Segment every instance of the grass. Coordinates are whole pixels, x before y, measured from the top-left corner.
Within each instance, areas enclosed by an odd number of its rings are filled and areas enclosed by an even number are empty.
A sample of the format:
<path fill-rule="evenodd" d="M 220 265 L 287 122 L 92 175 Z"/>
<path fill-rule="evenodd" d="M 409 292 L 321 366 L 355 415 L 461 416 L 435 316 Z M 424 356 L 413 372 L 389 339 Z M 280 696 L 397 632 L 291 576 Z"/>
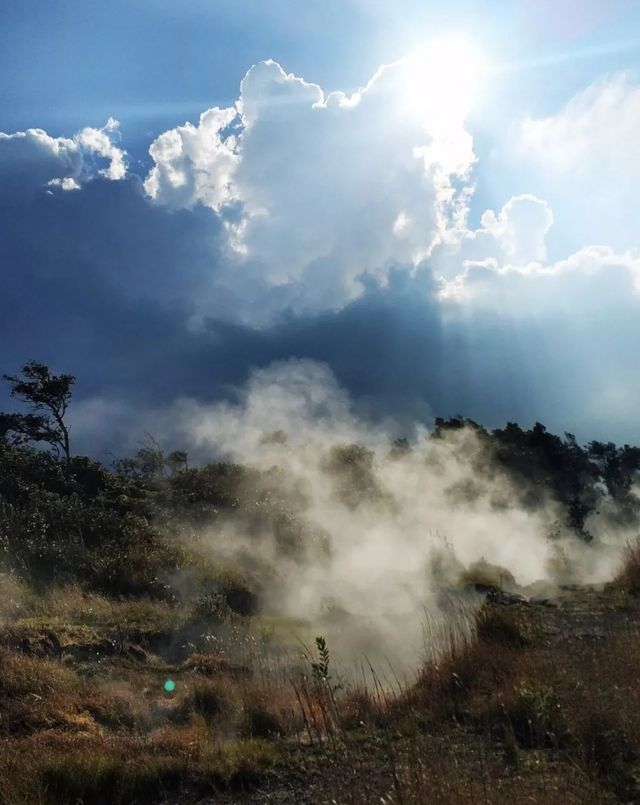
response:
<path fill-rule="evenodd" d="M 416 682 L 397 694 L 381 687 L 347 692 L 335 712 L 325 703 L 328 719 L 312 718 L 313 689 L 304 697 L 313 747 L 332 756 L 330 767 L 341 771 L 321 801 L 411 803 L 593 802 L 638 801 L 640 712 L 640 645 L 636 626 L 628 631 L 628 611 L 611 609 L 616 595 L 605 592 L 567 602 L 567 611 L 522 606 L 505 608 L 493 604 L 484 606 L 476 615 L 476 629 L 451 640 L 438 659 L 426 664 Z M 572 633 L 574 619 L 586 623 L 595 637 Z M 600 621 L 615 618 L 616 629 L 600 637 Z M 326 742 L 320 740 L 323 724 L 330 723 Z M 322 695 L 315 697 L 316 706 L 322 708 Z M 306 765 L 305 773 L 313 777 L 313 769 Z"/>
<path fill-rule="evenodd" d="M 527 646 L 528 640 L 521 626 L 511 612 L 499 607 L 485 604 L 476 615 L 476 627 L 478 639 L 485 643 L 516 648 Z"/>
<path fill-rule="evenodd" d="M 179 627 L 186 617 L 185 610 L 159 600 L 145 597 L 112 599 L 94 592 L 84 591 L 78 584 L 54 587 L 41 594 L 35 594 L 12 578 L 11 583 L 13 606 L 8 614 L 5 609 L 5 620 L 18 621 L 53 622 L 68 625 L 113 626 L 119 624 L 131 626 L 152 628 L 159 631 L 169 631 Z M 5 596 L 5 588 L 0 588 Z"/>
<path fill-rule="evenodd" d="M 190 647 L 185 658 L 171 662 L 148 641 L 141 657 L 133 657 L 125 645 L 151 634 L 179 634 L 196 619 L 193 609 L 145 598 L 110 600 L 76 586 L 54 589 L 39 597 L 20 587 L 13 592 L 16 601 L 0 632 L 0 794 L 1 805 L 193 802 L 204 796 L 249 803 L 253 786 L 267 786 L 267 792 L 293 786 L 297 802 L 392 803 L 603 803 L 640 800 L 640 603 L 633 597 L 628 557 L 619 582 L 608 590 L 568 592 L 556 608 L 531 605 L 486 603 L 474 614 L 462 610 L 451 620 L 425 628 L 426 639 L 437 647 L 411 682 L 385 678 L 370 667 L 359 682 L 344 680 L 335 668 L 330 646 L 319 637 L 301 667 L 299 657 L 271 659 L 272 638 L 261 643 L 254 623 L 245 628 L 233 615 L 222 628 L 212 613 L 209 623 L 217 638 L 204 650 Z M 119 633 L 125 650 L 100 655 L 83 650 Z M 162 687 L 168 678 L 175 682 L 175 692 L 166 695 Z"/>
<path fill-rule="evenodd" d="M 640 595 L 640 537 L 637 537 L 633 540 L 628 541 L 623 554 L 623 562 L 622 567 L 617 579 L 618 585 L 629 594 L 636 597 Z"/>
<path fill-rule="evenodd" d="M 317 636 L 312 624 L 259 612 L 261 580 L 276 581 L 275 567 L 261 565 L 261 539 L 271 533 L 291 569 L 311 540 L 323 557 L 329 541 L 303 517 L 305 490 L 292 486 L 276 467 L 265 472 L 219 462 L 196 470 L 177 466 L 156 447 L 144 448 L 114 473 L 81 456 L 62 463 L 50 455 L 0 440 L 0 805 L 52 805 L 176 803 L 278 801 L 308 805 L 362 803 L 586 803 L 640 802 L 640 542 L 629 543 L 619 580 L 608 589 L 544 590 L 558 599 L 548 606 L 519 598 L 517 583 L 504 569 L 482 560 L 465 568 L 451 557 L 446 573 L 433 566 L 447 614 L 424 625 L 425 659 L 412 679 L 397 679 L 392 667 L 380 671 L 362 658 L 363 672 L 356 681 L 341 670 L 331 642 Z M 513 425 L 490 434 L 470 423 L 480 440 L 489 443 L 518 487 L 535 490 L 526 503 L 534 508 L 577 487 L 596 500 L 612 469 L 625 467 L 621 486 L 637 477 L 635 450 L 594 443 L 586 453 L 570 438 L 562 442 L 538 425 L 527 433 Z M 394 511 L 394 503 L 377 484 L 377 456 L 357 444 L 331 449 L 325 470 L 337 496 L 354 512 L 366 506 Z M 226 539 L 241 531 L 256 544 L 243 558 L 244 572 L 211 556 L 211 531 Z M 453 498 L 472 501 L 479 491 L 473 483 L 452 489 Z M 346 613 L 334 606 L 322 622 L 338 629 Z M 436 434 L 466 424 L 457 419 L 437 423 Z M 474 603 L 473 611 L 456 607 L 457 592 Z M 391 460 L 397 463 L 412 453 L 402 446 Z M 404 657 L 391 657 L 389 666 L 405 667 Z M 471 458 L 475 474 L 490 467 Z M 456 592 L 445 589 L 445 579 L 457 580 Z M 559 553 L 561 571 L 570 561 Z"/>
<path fill-rule="evenodd" d="M 18 740 L 2 742 L 0 802 L 13 803 L 54 802 L 58 803 L 81 802 L 87 805 L 108 805 L 112 803 L 155 802 L 166 796 L 175 797 L 190 786 L 204 792 L 212 792 L 219 788 L 252 786 L 278 760 L 277 749 L 271 743 L 254 740 L 219 743 L 212 739 L 204 727 L 191 725 L 183 728 L 166 727 L 145 737 L 129 737 L 98 734 L 42 733 Z"/>

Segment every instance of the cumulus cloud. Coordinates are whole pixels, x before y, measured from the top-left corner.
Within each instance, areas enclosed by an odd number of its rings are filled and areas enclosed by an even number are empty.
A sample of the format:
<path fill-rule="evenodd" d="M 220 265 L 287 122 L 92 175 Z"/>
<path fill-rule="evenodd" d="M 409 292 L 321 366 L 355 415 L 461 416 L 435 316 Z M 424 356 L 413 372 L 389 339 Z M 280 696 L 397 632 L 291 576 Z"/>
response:
<path fill-rule="evenodd" d="M 349 97 L 340 91 L 326 95 L 321 88 L 285 71 L 274 61 L 254 65 L 243 79 L 238 104 L 227 109 L 211 109 L 203 114 L 197 127 L 188 124 L 162 134 L 149 149 L 155 163 L 144 184 L 152 199 L 172 207 L 205 204 L 223 215 L 233 253 L 224 282 L 250 294 L 256 282 L 273 307 L 308 311 L 337 308 L 362 293 L 361 275 L 370 274 L 384 283 L 393 264 L 412 264 L 432 250 L 454 218 L 464 219 L 469 190 L 469 173 L 475 159 L 470 138 L 460 119 L 451 125 L 445 136 L 427 125 L 419 115 L 408 114 L 400 100 L 404 74 L 402 64 L 381 68 L 366 87 Z M 424 78 L 436 82 L 437 75 Z"/>
<path fill-rule="evenodd" d="M 493 239 L 503 255 L 503 262 L 509 265 L 523 266 L 533 262 L 542 262 L 546 256 L 545 238 L 553 223 L 553 215 L 547 203 L 531 195 L 522 195 L 512 198 L 505 204 L 497 216 L 493 210 L 486 210 L 481 219 L 482 229 L 475 235 L 480 238 L 485 234 Z"/>
<path fill-rule="evenodd" d="M 490 266 L 500 269 L 507 267 L 525 269 L 532 264 L 539 264 L 546 259 L 546 236 L 553 223 L 553 214 L 547 202 L 532 195 L 524 194 L 510 199 L 498 213 L 488 209 L 481 217 L 481 226 L 473 231 L 461 226 L 448 241 L 434 250 L 431 262 L 435 269 L 447 280 L 458 276 L 472 266 Z"/>
<path fill-rule="evenodd" d="M 125 152 L 113 143 L 113 137 L 117 133 L 119 124 L 115 119 L 109 118 L 104 128 L 85 127 L 74 138 L 83 154 L 96 155 L 102 158 L 108 162 L 107 166 L 99 170 L 99 174 L 111 180 L 119 180 L 124 178 L 126 174 Z"/>
<path fill-rule="evenodd" d="M 48 183 L 47 181 L 47 186 L 52 187 L 58 187 L 65 191 L 78 190 L 82 187 L 77 180 L 71 177 L 66 177 L 62 179 L 58 178 L 51 179 Z"/>
<path fill-rule="evenodd" d="M 442 297 L 469 299 L 497 277 L 517 273 L 541 279 L 562 273 L 587 273 L 621 267 L 636 275 L 635 252 L 606 246 L 582 246 L 566 259 L 547 261 L 547 236 L 555 220 L 548 202 L 530 193 L 513 197 L 497 212 L 487 209 L 477 230 L 466 229 L 467 204 L 473 189 L 470 174 L 475 158 L 463 118 L 447 122 L 446 136 L 437 128 L 437 114 L 408 115 L 403 83 L 410 79 L 402 62 L 379 69 L 367 86 L 350 96 L 337 92 L 326 95 L 320 87 L 284 71 L 276 62 L 263 62 L 250 69 L 242 82 L 239 99 L 233 107 L 205 111 L 197 126 L 188 124 L 162 134 L 150 147 L 154 163 L 144 185 L 152 199 L 170 208 L 207 205 L 223 219 L 230 248 L 216 275 L 214 297 L 224 302 L 213 312 L 265 325 L 286 308 L 301 314 L 339 308 L 360 295 L 371 278 L 384 286 L 393 267 L 403 264 L 408 272 L 425 257 L 446 282 Z M 596 163 L 619 193 L 622 166 L 615 167 L 608 116 L 622 116 L 622 141 L 634 149 L 635 89 L 624 75 L 601 83 L 577 95 L 557 117 L 525 121 L 520 128 L 520 151 L 544 162 L 551 175 L 579 176 L 585 182 Z M 521 283 L 511 278 L 509 294 L 521 308 L 531 290 L 514 291 Z M 505 304 L 505 289 L 494 290 L 493 298 Z"/>
<path fill-rule="evenodd" d="M 640 307 L 640 255 L 637 251 L 619 253 L 609 247 L 591 245 L 561 260 L 548 264 L 530 263 L 523 267 L 500 264 L 496 258 L 467 262 L 461 273 L 442 287 L 441 298 L 458 300 L 478 308 L 499 308 L 513 315 L 565 315 L 575 319 L 595 311 Z"/>
<path fill-rule="evenodd" d="M 219 212 L 225 203 L 232 201 L 231 177 L 238 160 L 235 150 L 235 138 L 226 130 L 237 115 L 235 108 L 221 109 L 216 107 L 208 110 L 201 115 L 197 127 L 189 123 L 163 133 L 151 145 L 149 151 L 154 163 L 144 183 L 146 191 L 153 200 L 172 208 L 188 207 L 199 202 Z"/>
<path fill-rule="evenodd" d="M 110 118 L 102 129 L 85 127 L 72 137 L 52 137 L 43 130 L 35 128 L 11 134 L 0 132 L 0 169 L 5 190 L 10 188 L 14 199 L 29 197 L 41 187 L 58 187 L 65 191 L 77 189 L 83 183 L 97 176 L 101 176 L 113 180 L 121 180 L 126 174 L 126 152 L 113 143 L 118 131 L 118 122 Z"/>
<path fill-rule="evenodd" d="M 481 226 L 474 230 L 462 227 L 446 242 L 435 249 L 430 262 L 441 281 L 439 296 L 443 300 L 455 300 L 475 308 L 508 311 L 510 315 L 552 314 L 579 315 L 608 306 L 640 305 L 640 249 L 618 251 L 610 246 L 598 245 L 586 246 L 564 258 L 553 261 L 548 261 L 546 240 L 554 222 L 554 215 L 547 202 L 529 194 L 512 197 L 498 213 L 488 209 L 481 217 Z"/>
<path fill-rule="evenodd" d="M 422 110 L 408 109 L 402 83 L 406 64 L 381 68 L 366 86 L 352 95 L 330 93 L 265 61 L 247 72 L 236 105 L 204 111 L 197 125 L 185 124 L 163 134 L 150 146 L 154 163 L 144 182 L 126 170 L 126 158 L 113 120 L 102 129 L 85 128 L 72 137 L 54 137 L 38 129 L 0 137 L 0 335 L 5 346 L 3 370 L 12 370 L 34 356 L 79 376 L 78 394 L 124 401 L 113 430 L 100 428 L 99 416 L 90 417 L 101 453 L 133 444 L 144 428 L 134 411 L 166 406 L 182 394 L 201 402 L 228 396 L 229 386 L 244 382 L 251 369 L 294 356 L 325 362 L 371 418 L 394 418 L 399 436 L 414 421 L 461 412 L 494 426 L 510 418 L 530 422 L 536 419 L 592 437 L 633 438 L 639 415 L 629 402 L 636 392 L 633 345 L 638 339 L 638 250 L 587 237 L 558 257 L 550 245 L 558 231 L 564 236 L 561 213 L 541 195 L 521 194 L 483 215 L 476 230 L 466 225 L 475 156 L 463 122 L 448 115 L 446 133 Z M 618 90 L 635 99 L 632 82 L 626 78 Z M 94 450 L 87 424 L 82 449 Z M 613 391 L 595 395 L 594 379 Z M 624 409 L 624 420 L 606 417 Z"/>

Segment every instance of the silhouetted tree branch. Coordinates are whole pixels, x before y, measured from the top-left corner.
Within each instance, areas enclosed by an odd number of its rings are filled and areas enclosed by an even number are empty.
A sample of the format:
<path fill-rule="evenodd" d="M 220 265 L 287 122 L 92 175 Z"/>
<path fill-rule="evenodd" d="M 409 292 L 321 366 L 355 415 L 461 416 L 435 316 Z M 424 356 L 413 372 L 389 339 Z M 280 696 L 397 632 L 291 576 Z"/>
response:
<path fill-rule="evenodd" d="M 4 374 L 2 378 L 11 384 L 11 396 L 21 399 L 31 407 L 33 413 L 0 413 L 0 435 L 14 444 L 24 444 L 32 441 L 49 443 L 57 452 L 62 451 L 67 461 L 70 461 L 70 441 L 69 430 L 65 422 L 65 418 L 71 398 L 75 377 L 69 374 L 53 375 L 45 364 L 31 361 L 23 365 L 20 376 Z"/>

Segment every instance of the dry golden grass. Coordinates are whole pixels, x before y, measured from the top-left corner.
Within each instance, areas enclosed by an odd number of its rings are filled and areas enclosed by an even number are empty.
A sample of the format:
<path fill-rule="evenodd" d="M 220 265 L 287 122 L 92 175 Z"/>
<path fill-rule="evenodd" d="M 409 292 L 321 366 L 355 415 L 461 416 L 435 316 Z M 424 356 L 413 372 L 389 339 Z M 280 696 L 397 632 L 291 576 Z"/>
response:
<path fill-rule="evenodd" d="M 288 672 L 255 653 L 252 662 L 238 662 L 232 650 L 195 654 L 174 666 L 152 655 L 137 663 L 119 656 L 89 662 L 28 655 L 15 645 L 0 652 L 0 804 L 7 805 L 81 803 L 186 801 L 215 789 L 256 784 L 275 768 L 300 781 L 300 802 L 416 805 L 420 803 L 602 803 L 636 800 L 640 752 L 640 608 L 617 609 L 620 600 L 586 593 L 565 610 L 486 604 L 470 622 L 468 613 L 460 612 L 460 621 L 429 629 L 438 651 L 425 664 L 414 683 L 381 682 L 373 668 L 358 685 L 339 681 L 330 661 L 324 671 L 292 664 Z M 110 626 L 102 599 L 69 588 L 50 592 L 41 618 L 85 619 L 84 623 L 59 627 L 59 636 L 100 633 L 100 619 Z M 127 616 L 138 623 L 163 617 L 151 602 L 140 601 Z M 176 681 L 175 693 L 166 696 L 161 687 L 168 676 Z M 115 602 L 108 610 L 124 613 L 130 602 Z M 94 612 L 77 613 L 88 599 Z"/>
<path fill-rule="evenodd" d="M 46 731 L 26 737 L 0 743 L 0 802 L 15 805 L 42 802 L 81 802 L 85 805 L 157 801 L 163 797 L 174 797 L 189 783 L 207 792 L 217 787 L 251 785 L 276 761 L 277 754 L 273 744 L 256 740 L 223 742 L 215 741 L 203 725 L 192 724 L 186 727 L 164 727 L 143 737 L 83 732 L 69 733 Z"/>
<path fill-rule="evenodd" d="M 7 572 L 0 572 L 0 620 L 4 621 L 13 619 L 21 614 L 25 605 L 26 601 L 31 595 L 27 587 L 17 579 L 15 575 Z"/>
<path fill-rule="evenodd" d="M 0 656 L 0 735 L 30 734 L 40 730 L 60 729 L 71 732 L 75 731 L 100 732 L 104 727 L 113 730 L 142 731 L 149 728 L 154 721 L 152 703 L 141 694 L 141 680 L 111 680 L 105 677 L 82 678 L 70 667 L 59 661 L 29 656 L 16 652 L 1 651 Z"/>
<path fill-rule="evenodd" d="M 142 627 L 153 628 L 159 631 L 170 631 L 175 629 L 188 617 L 188 612 L 161 601 L 143 597 L 127 599 L 112 599 L 98 594 L 84 591 L 77 585 L 68 585 L 63 587 L 54 587 L 41 596 L 23 594 L 14 614 L 23 619 L 45 619 L 49 621 L 77 625 Z"/>
<path fill-rule="evenodd" d="M 640 537 L 636 537 L 635 539 L 628 542 L 623 553 L 623 562 L 622 567 L 618 575 L 617 582 L 629 593 L 634 596 L 640 595 Z"/>

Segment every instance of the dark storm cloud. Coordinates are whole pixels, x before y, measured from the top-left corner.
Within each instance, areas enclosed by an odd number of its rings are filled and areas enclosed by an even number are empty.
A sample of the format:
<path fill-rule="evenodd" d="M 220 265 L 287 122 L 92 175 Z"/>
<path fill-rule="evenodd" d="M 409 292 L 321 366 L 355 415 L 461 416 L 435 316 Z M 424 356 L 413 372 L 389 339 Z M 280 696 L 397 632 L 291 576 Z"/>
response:
<path fill-rule="evenodd" d="M 6 194 L 0 202 L 1 225 L 0 330 L 2 341 L 2 369 L 9 372 L 31 356 L 78 375 L 78 396 L 102 395 L 158 406 L 182 395 L 205 399 L 226 394 L 230 385 L 242 384 L 251 368 L 289 357 L 307 357 L 328 363 L 341 383 L 374 412 L 404 416 L 428 416 L 429 406 L 438 412 L 470 407 L 476 391 L 469 368 L 473 356 L 463 334 L 444 333 L 427 271 L 412 279 L 398 268 L 386 290 L 372 284 L 362 297 L 342 310 L 304 318 L 290 317 L 265 330 L 211 319 L 194 324 L 192 318 L 200 298 L 208 293 L 221 255 L 220 223 L 205 207 L 172 213 L 148 203 L 136 179 L 114 182 L 96 178 L 79 191 L 41 190 L 27 203 L 17 204 Z M 493 400 L 472 406 L 482 413 L 510 406 L 503 387 Z"/>

